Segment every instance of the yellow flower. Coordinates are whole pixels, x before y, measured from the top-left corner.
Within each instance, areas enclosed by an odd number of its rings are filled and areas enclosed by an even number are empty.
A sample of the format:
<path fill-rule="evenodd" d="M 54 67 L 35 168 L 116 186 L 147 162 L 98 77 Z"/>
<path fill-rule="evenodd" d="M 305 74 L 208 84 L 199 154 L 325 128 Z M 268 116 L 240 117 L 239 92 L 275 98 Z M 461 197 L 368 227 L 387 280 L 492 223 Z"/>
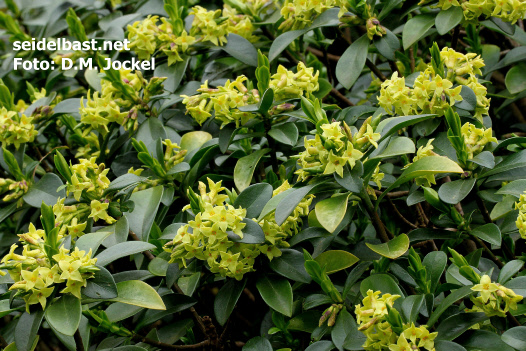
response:
<path fill-rule="evenodd" d="M 472 287 L 471 290 L 479 292 L 484 302 L 486 302 L 489 300 L 491 293 L 492 293 L 498 290 L 498 289 L 497 285 L 491 282 L 491 278 L 487 275 L 483 275 L 481 278 L 480 283 Z"/>

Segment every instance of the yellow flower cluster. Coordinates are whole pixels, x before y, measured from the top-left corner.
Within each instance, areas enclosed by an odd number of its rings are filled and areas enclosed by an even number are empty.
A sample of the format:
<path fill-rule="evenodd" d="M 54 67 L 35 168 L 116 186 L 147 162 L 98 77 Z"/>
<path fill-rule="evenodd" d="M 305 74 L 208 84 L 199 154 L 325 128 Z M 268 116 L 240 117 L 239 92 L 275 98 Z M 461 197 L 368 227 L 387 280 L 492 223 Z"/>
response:
<path fill-rule="evenodd" d="M 232 277 L 238 280 L 242 279 L 243 275 L 254 270 L 253 265 L 257 256 L 264 254 L 271 260 L 275 257 L 282 256 L 279 247 L 289 247 L 285 240 L 288 236 L 293 235 L 297 232 L 301 224 L 298 217 L 308 215 L 308 207 L 312 200 L 312 196 L 305 198 L 281 226 L 277 225 L 273 214 L 267 216 L 258 224 L 262 227 L 265 237 L 265 244 L 250 244 L 234 242 L 227 236 L 230 231 L 243 239 L 243 229 L 247 224 L 243 222 L 247 211 L 241 207 L 237 209 L 227 203 L 228 196 L 220 193 L 225 189 L 220 182 L 216 183 L 208 179 L 209 192 L 207 192 L 205 183 L 199 182 L 201 212 L 197 213 L 194 220 L 179 229 L 173 241 L 165 245 L 165 250 L 171 253 L 171 262 L 178 262 L 185 267 L 187 259 L 196 258 L 207 262 L 211 272 L 220 274 L 225 277 Z M 274 191 L 274 196 L 290 187 L 289 183 L 285 183 Z"/>
<path fill-rule="evenodd" d="M 189 113 L 201 126 L 211 115 L 212 108 L 215 114 L 215 118 L 222 122 L 222 127 L 234 121 L 237 127 L 243 125 L 254 115 L 250 112 L 244 112 L 239 110 L 240 107 L 259 102 L 260 98 L 257 89 L 249 89 L 243 84 L 248 79 L 243 75 L 238 77 L 233 81 L 228 80 L 224 85 L 215 89 L 208 87 L 208 81 L 197 90 L 200 94 L 192 96 L 181 95 L 184 99 L 182 103 L 186 105 L 186 113 Z"/>
<path fill-rule="evenodd" d="M 80 159 L 78 164 L 70 166 L 71 174 L 72 172 L 71 182 L 68 181 L 67 186 L 67 193 L 72 193 L 78 202 L 85 191 L 84 196 L 90 199 L 101 199 L 104 190 L 109 186 L 110 182 L 107 176 L 109 169 L 102 163 L 97 165 L 95 157 L 88 159 Z"/>
<path fill-rule="evenodd" d="M 5 178 L 0 178 L 0 196 L 7 192 L 12 191 L 3 197 L 2 201 L 7 202 L 14 200 L 19 199 L 29 190 L 29 186 L 26 180 L 16 181 L 11 179 Z"/>
<path fill-rule="evenodd" d="M 365 350 L 383 350 L 387 349 L 388 345 L 396 343 L 396 335 L 393 331 L 389 323 L 385 319 L 388 313 L 387 305 L 392 308 L 395 300 L 399 298 L 399 295 L 383 294 L 380 298 L 381 292 L 379 291 L 374 292 L 368 289 L 367 296 L 363 299 L 362 304 L 355 305 L 355 311 L 357 322 L 359 326 L 358 330 L 362 331 L 368 338 L 363 345 Z"/>
<path fill-rule="evenodd" d="M 406 86 L 404 77 L 399 77 L 397 72 L 393 73 L 392 78 L 382 83 L 378 101 L 381 107 L 391 114 L 406 115 L 422 113 L 437 114 L 441 117 L 447 108 L 462 100 L 460 93 L 463 85 L 472 89 L 477 98 L 477 105 L 473 115 L 480 120 L 488 113 L 490 99 L 486 98 L 487 89 L 479 83 L 476 76 L 481 74 L 480 68 L 484 66 L 483 60 L 474 53 L 463 54 L 448 48 L 443 48 L 440 55 L 446 67 L 445 79 L 435 71 L 430 63 L 416 79 L 412 89 Z"/>
<path fill-rule="evenodd" d="M 121 108 L 130 108 L 135 102 L 125 95 L 110 82 L 106 80 L 101 80 L 102 87 L 101 92 L 94 92 L 92 96 L 88 90 L 87 101 L 84 103 L 84 97 L 81 97 L 81 107 L 79 110 L 81 117 L 81 123 L 90 126 L 83 130 L 83 134 L 86 138 L 93 129 L 104 135 L 109 132 L 108 125 L 114 122 L 122 126 L 126 129 L 136 129 L 138 125 L 136 108 L 132 108 L 127 112 L 121 111 Z M 131 88 L 130 90 L 134 92 L 137 98 L 145 82 L 139 72 L 132 73 L 130 70 L 121 70 L 119 71 L 122 82 Z"/>
<path fill-rule="evenodd" d="M 406 327 L 402 334 L 398 338 L 396 344 L 389 345 L 389 351 L 418 351 L 424 349 L 430 351 L 435 351 L 434 340 L 438 334 L 438 332 L 430 333 L 425 324 L 417 328 L 413 323 L 411 325 Z"/>
<path fill-rule="evenodd" d="M 520 195 L 520 197 L 519 202 L 515 202 L 515 208 L 519 210 L 519 213 L 517 218 L 516 225 L 522 238 L 526 240 L 526 191 L 525 193 Z"/>
<path fill-rule="evenodd" d="M 219 46 L 227 42 L 227 36 L 231 33 L 239 35 L 250 41 L 256 41 L 257 37 L 253 35 L 255 28 L 252 23 L 252 17 L 238 13 L 235 9 L 225 4 L 222 10 L 209 11 L 200 6 L 194 6 L 189 14 L 194 16 L 190 33 L 183 29 L 180 33 L 175 31 L 173 26 L 167 18 L 159 18 L 159 16 L 148 16 L 145 20 L 135 22 L 128 26 L 128 38 L 130 42 L 129 48 L 136 52 L 140 60 L 147 60 L 158 50 L 168 56 L 168 64 L 171 65 L 179 61 L 184 61 L 180 54 L 186 54 L 190 47 L 197 43 L 209 41 Z"/>
<path fill-rule="evenodd" d="M 279 29 L 285 31 L 302 29 L 310 25 L 314 19 L 327 10 L 337 6 L 341 7 L 341 14 L 346 13 L 345 1 L 335 0 L 286 0 L 281 10 L 281 14 L 285 20 L 280 25 Z"/>
<path fill-rule="evenodd" d="M 192 25 L 191 35 L 201 36 L 203 41 L 209 41 L 216 45 L 222 45 L 227 42 L 226 36 L 231 33 L 239 35 L 250 41 L 256 41 L 257 37 L 253 35 L 255 29 L 252 23 L 252 18 L 242 14 L 238 14 L 235 9 L 225 4 L 222 10 L 208 11 L 200 6 L 195 6 L 190 13 L 195 16 Z"/>
<path fill-rule="evenodd" d="M 468 122 L 461 127 L 461 131 L 467 150 L 469 159 L 471 159 L 478 154 L 483 151 L 485 145 L 492 142 L 496 143 L 499 141 L 494 137 L 492 135 L 492 128 L 485 129 L 477 128 L 472 124 Z"/>
<path fill-rule="evenodd" d="M 19 115 L 17 111 L 9 111 L 3 106 L 0 110 L 0 142 L 3 146 L 14 145 L 18 149 L 21 144 L 32 142 L 38 133 L 35 129 L 33 123 L 33 117 L 29 117 L 24 114 Z"/>
<path fill-rule="evenodd" d="M 222 122 L 222 127 L 230 123 L 235 122 L 237 127 L 244 125 L 249 120 L 253 117 L 253 113 L 240 111 L 239 108 L 247 105 L 259 103 L 260 99 L 258 89 L 251 89 L 252 83 L 248 82 L 249 89 L 243 83 L 248 80 L 244 75 L 240 75 L 233 81 L 228 80 L 224 85 L 214 89 L 208 87 L 208 81 L 197 90 L 200 94 L 192 96 L 182 95 L 187 112 L 201 125 L 212 115 L 210 111 L 214 111 L 215 118 Z M 318 79 L 319 72 L 314 73 L 314 68 L 307 68 L 303 62 L 297 64 L 297 73 L 288 70 L 280 64 L 276 73 L 272 75 L 269 86 L 274 92 L 274 100 L 278 101 L 286 99 L 297 98 L 304 96 L 309 96 L 319 88 Z"/>
<path fill-rule="evenodd" d="M 424 349 L 430 351 L 434 351 L 434 343 L 437 333 L 430 333 L 427 326 L 423 325 L 417 328 L 413 323 L 404 325 L 404 329 L 399 335 L 393 330 L 391 325 L 386 318 L 388 314 L 388 307 L 392 308 L 395 300 L 399 298 L 399 295 L 383 294 L 379 291 L 368 290 L 367 295 L 360 304 L 355 306 L 355 312 L 359 326 L 358 330 L 362 331 L 366 335 L 367 339 L 362 347 L 367 351 L 389 350 L 390 351 L 410 351 Z"/>
<path fill-rule="evenodd" d="M 375 133 L 370 123 L 372 118 L 368 118 L 363 124 L 358 132 L 353 137 L 348 126 L 343 121 L 343 125 L 339 122 L 335 122 L 321 125 L 322 134 L 317 133 L 313 139 L 309 139 L 305 138 L 305 150 L 299 154 L 299 163 L 301 168 L 296 171 L 300 180 L 304 180 L 313 175 L 321 174 L 326 175 L 336 173 L 343 178 L 344 165 L 349 164 L 351 170 L 357 161 L 361 159 L 363 155 L 362 150 L 370 145 L 378 146 L 376 142 L 380 137 L 380 133 Z M 377 177 L 381 176 L 378 172 Z"/>
<path fill-rule="evenodd" d="M 26 302 L 26 308 L 29 312 L 29 306 L 40 303 L 45 310 L 47 299 L 57 287 L 63 288 L 59 292 L 63 294 L 70 293 L 80 299 L 81 295 L 81 288 L 86 286 L 87 279 L 91 278 L 98 269 L 95 265 L 97 258 L 91 258 L 91 250 L 87 253 L 76 248 L 72 252 L 62 246 L 57 254 L 48 257 L 45 250 L 45 244 L 43 239 L 44 231 L 35 229 L 34 224 L 30 224 L 28 233 L 19 235 L 20 240 L 23 244 L 23 249 L 21 253 L 14 253 L 18 247 L 17 243 L 12 245 L 8 254 L 3 257 L 0 268 L 7 269 L 14 283 L 9 290 L 17 290 L 17 295 L 23 297 Z"/>
<path fill-rule="evenodd" d="M 269 86 L 274 90 L 274 99 L 277 101 L 296 98 L 303 96 L 310 97 L 311 94 L 319 89 L 319 85 L 318 81 L 319 71 L 314 74 L 314 67 L 307 68 L 303 62 L 299 62 L 297 66 L 297 72 L 295 73 L 287 69 L 280 64 L 276 72 L 272 77 Z"/>
<path fill-rule="evenodd" d="M 511 289 L 505 287 L 497 283 L 492 283 L 491 278 L 487 275 L 483 275 L 480 280 L 480 283 L 472 287 L 471 290 L 479 292 L 479 296 L 476 297 L 472 296 L 471 300 L 474 304 L 474 308 L 467 311 L 472 312 L 483 312 L 490 317 L 495 316 L 506 317 L 506 313 L 510 310 L 516 310 L 518 302 L 522 301 L 523 297 L 517 294 Z"/>
<path fill-rule="evenodd" d="M 526 2 L 519 0 L 470 0 L 466 1 L 450 0 L 439 0 L 437 7 L 443 10 L 446 10 L 453 6 L 462 7 L 465 19 L 468 21 L 476 22 L 480 16 L 484 15 L 486 18 L 493 17 L 499 18 L 504 21 L 514 24 L 520 19 L 524 18 L 526 11 Z"/>

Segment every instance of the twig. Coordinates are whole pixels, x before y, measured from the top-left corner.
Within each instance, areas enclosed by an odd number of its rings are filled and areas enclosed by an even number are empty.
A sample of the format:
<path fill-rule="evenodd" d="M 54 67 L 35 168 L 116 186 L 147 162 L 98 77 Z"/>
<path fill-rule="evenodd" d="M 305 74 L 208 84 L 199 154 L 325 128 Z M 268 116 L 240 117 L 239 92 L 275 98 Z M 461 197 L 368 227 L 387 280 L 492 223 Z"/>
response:
<path fill-rule="evenodd" d="M 161 342 L 136 334 L 134 334 L 132 338 L 134 341 L 146 343 L 150 345 L 155 346 L 162 349 L 171 350 L 197 350 L 201 349 L 203 350 L 210 345 L 210 340 L 206 340 L 192 345 L 173 345 Z"/>
<path fill-rule="evenodd" d="M 384 243 L 389 241 L 389 238 L 386 232 L 386 229 L 378 214 L 375 210 L 373 205 L 367 193 L 364 193 L 362 197 L 363 201 L 364 199 L 365 207 L 370 217 L 373 225 L 374 226 L 377 233 L 380 237 L 380 238 Z"/>
<path fill-rule="evenodd" d="M 402 76 L 399 70 L 397 65 L 396 65 L 395 61 L 393 61 L 389 60 L 388 62 L 389 62 L 390 67 L 393 72 L 397 72 L 399 77 L 401 77 Z"/>
<path fill-rule="evenodd" d="M 415 62 L 413 46 L 412 46 L 409 48 L 410 62 L 411 73 L 414 73 L 415 71 Z"/>
<path fill-rule="evenodd" d="M 76 349 L 78 351 L 85 351 L 85 350 L 82 338 L 80 334 L 80 333 L 78 328 L 74 334 L 74 338 Z"/>
<path fill-rule="evenodd" d="M 151 252 L 147 250 L 148 251 L 144 251 L 141 253 L 151 261 L 156 257 L 151 253 Z M 141 241 L 136 234 L 131 230 L 129 230 L 129 235 L 136 241 Z"/>
<path fill-rule="evenodd" d="M 391 198 L 388 197 L 388 200 L 392 207 L 395 212 L 402 221 L 414 229 L 417 229 L 418 227 L 405 218 L 399 211 L 391 199 Z"/>
<path fill-rule="evenodd" d="M 420 203 L 417 203 L 416 206 L 418 212 L 421 220 L 422 220 L 422 222 L 426 227 L 429 223 L 429 220 L 425 214 L 425 213 Z"/>
<path fill-rule="evenodd" d="M 387 197 L 393 199 L 401 197 L 406 196 L 409 194 L 409 191 L 396 191 L 394 192 L 390 192 L 386 194 Z M 378 190 L 375 190 L 376 195 L 380 195 L 384 193 L 383 192 Z"/>
<path fill-rule="evenodd" d="M 507 311 L 507 315 L 508 319 L 512 321 L 512 323 L 516 325 L 517 326 L 522 326 L 522 324 L 509 312 L 511 311 Z"/>
<path fill-rule="evenodd" d="M 452 36 L 451 47 L 453 50 L 457 50 L 456 49 L 458 42 L 460 27 L 458 24 L 455 28 Z"/>
<path fill-rule="evenodd" d="M 381 80 L 383 81 L 387 80 L 387 79 L 374 63 L 369 59 L 367 57 L 366 62 L 366 64 L 369 69 Z"/>
<path fill-rule="evenodd" d="M 2 336 L 1 334 L 0 336 L 0 347 L 3 348 L 7 347 L 8 345 L 8 344 Z"/>
<path fill-rule="evenodd" d="M 38 157 L 41 157 L 38 164 L 37 164 L 34 169 L 32 175 L 32 179 L 34 178 L 38 165 L 39 164 L 42 163 L 47 173 L 52 172 L 52 169 L 47 167 L 46 168 L 47 162 L 43 162 L 45 158 L 51 154 L 54 151 L 58 149 L 64 148 L 69 149 L 69 147 L 67 146 L 59 146 L 50 150 L 45 156 L 41 156 L 40 152 L 39 151 L 37 147 L 36 150 L 40 156 Z"/>
<path fill-rule="evenodd" d="M 475 236 L 472 236 L 472 237 L 486 252 L 491 258 L 499 267 L 500 268 L 502 268 L 504 265 L 492 251 L 487 246 L 482 240 Z"/>
<path fill-rule="evenodd" d="M 355 106 L 354 103 L 353 103 L 335 88 L 332 88 L 330 92 L 331 95 L 349 106 Z"/>

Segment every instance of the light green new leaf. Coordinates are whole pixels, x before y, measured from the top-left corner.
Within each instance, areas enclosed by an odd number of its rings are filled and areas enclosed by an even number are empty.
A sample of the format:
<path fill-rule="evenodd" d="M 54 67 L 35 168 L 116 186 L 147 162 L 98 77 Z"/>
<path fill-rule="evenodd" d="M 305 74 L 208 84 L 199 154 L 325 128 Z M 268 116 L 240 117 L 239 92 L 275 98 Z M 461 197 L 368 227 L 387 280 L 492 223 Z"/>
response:
<path fill-rule="evenodd" d="M 234 182 L 236 186 L 240 192 L 247 188 L 250 184 L 253 176 L 254 171 L 262 156 L 272 150 L 269 148 L 256 151 L 255 152 L 238 160 L 235 167 L 234 172 Z"/>
<path fill-rule="evenodd" d="M 186 150 L 189 152 L 195 149 L 200 148 L 203 144 L 212 139 L 212 135 L 210 133 L 202 131 L 193 131 L 184 134 L 181 139 L 180 144 L 181 149 Z"/>
<path fill-rule="evenodd" d="M 373 251 L 385 257 L 392 259 L 398 258 L 402 255 L 408 250 L 409 246 L 409 237 L 405 234 L 401 234 L 393 239 L 386 243 L 378 244 L 374 244 L 366 243 L 367 246 Z"/>
<path fill-rule="evenodd" d="M 82 313 L 81 300 L 70 294 L 63 295 L 45 310 L 45 316 L 46 320 L 54 329 L 63 334 L 70 336 L 74 335 L 80 324 Z"/>
<path fill-rule="evenodd" d="M 350 267 L 359 261 L 359 258 L 350 253 L 346 251 L 340 250 L 329 250 L 331 251 L 326 251 L 317 256 L 314 260 L 321 266 L 319 267 L 325 268 L 326 274 L 331 274 L 344 269 Z"/>
<path fill-rule="evenodd" d="M 118 297 L 110 300 L 110 301 L 123 303 L 151 309 L 162 310 L 166 309 L 165 305 L 162 299 L 152 287 L 143 281 L 135 280 L 130 280 L 117 283 Z"/>
<path fill-rule="evenodd" d="M 347 208 L 347 203 L 350 193 L 346 194 L 340 195 L 325 199 L 317 203 L 315 207 L 315 213 L 319 223 L 325 228 L 328 232 L 333 233 L 344 218 Z"/>
<path fill-rule="evenodd" d="M 391 190 L 412 179 L 422 176 L 444 173 L 463 173 L 463 169 L 455 162 L 448 158 L 443 156 L 429 156 L 420 159 L 412 164 L 406 169 L 404 171 L 394 183 L 386 189 L 378 199 L 375 206 L 377 207 L 385 195 Z"/>

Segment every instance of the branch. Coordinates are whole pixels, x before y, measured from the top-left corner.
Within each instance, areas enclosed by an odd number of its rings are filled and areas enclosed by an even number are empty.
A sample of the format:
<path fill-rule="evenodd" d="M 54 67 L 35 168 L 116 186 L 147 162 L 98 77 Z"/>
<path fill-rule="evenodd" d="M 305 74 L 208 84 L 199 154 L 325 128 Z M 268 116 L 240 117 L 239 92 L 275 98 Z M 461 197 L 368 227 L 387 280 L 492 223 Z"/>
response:
<path fill-rule="evenodd" d="M 331 95 L 342 102 L 348 105 L 349 106 L 356 106 L 352 102 L 336 89 L 334 88 L 332 88 L 330 92 Z"/>
<path fill-rule="evenodd" d="M 196 344 L 190 345 L 173 345 L 161 342 L 136 334 L 134 334 L 132 338 L 133 341 L 146 343 L 164 350 L 197 350 L 201 349 L 203 350 L 210 345 L 210 340 L 206 340 Z"/>
<path fill-rule="evenodd" d="M 486 252 L 497 265 L 500 269 L 501 268 L 505 265 L 499 259 L 487 246 L 482 240 L 475 236 L 472 236 L 472 237 Z"/>
<path fill-rule="evenodd" d="M 2 336 L 1 334 L 0 337 L 0 348 L 4 348 L 8 346 L 9 345 Z"/>
<path fill-rule="evenodd" d="M 412 228 L 415 229 L 419 228 L 418 227 L 405 218 L 399 211 L 396 206 L 391 199 L 391 198 L 388 197 L 388 200 L 393 209 L 398 216 L 401 220 Z"/>
<path fill-rule="evenodd" d="M 383 75 L 383 74 L 371 60 L 367 58 L 366 60 L 366 64 L 369 69 L 381 80 L 384 81 L 388 79 Z"/>
<path fill-rule="evenodd" d="M 80 334 L 79 329 L 77 329 L 74 335 L 74 339 L 76 348 L 77 351 L 85 351 L 85 350 L 82 338 Z"/>

